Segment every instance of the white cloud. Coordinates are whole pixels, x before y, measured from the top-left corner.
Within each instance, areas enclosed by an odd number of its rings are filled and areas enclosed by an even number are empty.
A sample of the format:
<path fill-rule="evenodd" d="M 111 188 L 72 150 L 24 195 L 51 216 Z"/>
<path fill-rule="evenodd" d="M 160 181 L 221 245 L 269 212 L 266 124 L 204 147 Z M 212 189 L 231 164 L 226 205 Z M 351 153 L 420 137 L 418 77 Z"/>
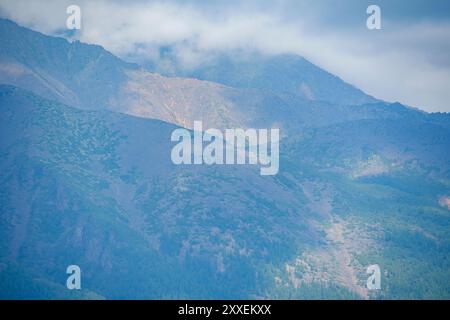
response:
<path fill-rule="evenodd" d="M 365 12 L 361 12 L 361 27 L 340 26 L 332 23 L 314 23 L 314 18 L 299 11 L 297 19 L 287 18 L 276 5 L 272 7 L 240 6 L 234 1 L 229 5 L 205 5 L 201 2 L 186 4 L 175 2 L 136 1 L 132 2 L 106 1 L 32 1 L 13 0 L 0 3 L 3 14 L 22 24 L 50 34 L 65 26 L 66 13 L 64 8 L 73 3 L 82 7 L 82 28 L 80 40 L 90 43 L 96 43 L 121 56 L 127 56 L 131 54 L 152 55 L 155 48 L 164 45 L 177 44 L 178 51 L 185 64 L 202 63 L 212 50 L 255 49 L 271 54 L 282 53 L 297 53 L 376 97 L 390 101 L 397 101 L 431 111 L 450 111 L 450 91 L 448 87 L 450 83 L 450 22 L 412 22 L 397 24 L 392 21 L 383 21 L 383 31 L 368 31 L 365 27 Z"/>

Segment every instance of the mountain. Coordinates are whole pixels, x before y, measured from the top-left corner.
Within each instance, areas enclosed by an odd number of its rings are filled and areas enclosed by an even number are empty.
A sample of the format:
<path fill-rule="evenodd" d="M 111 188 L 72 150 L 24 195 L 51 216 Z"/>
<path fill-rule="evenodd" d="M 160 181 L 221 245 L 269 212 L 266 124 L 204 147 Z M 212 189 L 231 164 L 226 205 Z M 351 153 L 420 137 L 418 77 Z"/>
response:
<path fill-rule="evenodd" d="M 315 126 L 333 122 L 341 122 L 350 119 L 367 117 L 368 111 L 355 109 L 348 111 L 348 107 L 320 101 L 312 101 L 304 97 L 295 90 L 302 78 L 295 78 L 295 69 L 288 65 L 291 59 L 296 66 L 300 62 L 299 69 L 306 64 L 308 77 L 318 81 L 308 84 L 319 90 L 323 86 L 331 89 L 334 94 L 345 96 L 349 91 L 351 96 L 359 96 L 356 100 L 346 99 L 356 103 L 377 101 L 364 95 L 358 89 L 353 89 L 336 78 L 298 58 L 281 59 L 282 68 L 278 70 L 276 58 L 268 60 L 269 65 L 261 73 L 261 81 L 255 78 L 241 88 L 231 87 L 212 82 L 189 78 L 165 77 L 121 60 L 99 46 L 84 44 L 76 41 L 71 43 L 64 39 L 46 36 L 19 26 L 12 21 L 0 19 L 0 36 L 2 40 L 2 47 L 0 51 L 0 83 L 13 85 L 24 88 L 49 99 L 91 110 L 105 109 L 146 118 L 158 119 L 190 128 L 195 120 L 203 120 L 205 127 L 225 128 L 230 127 L 268 127 L 279 126 L 288 132 L 306 126 Z M 384 110 L 370 111 L 370 117 L 383 117 Z M 277 79 L 287 69 L 291 70 L 284 82 Z M 256 82 L 267 82 L 270 92 L 265 85 L 251 85 Z M 248 70 L 245 74 L 251 75 L 257 72 Z M 247 69 L 255 68 L 256 64 L 250 64 Z M 273 78 L 269 77 L 272 69 L 275 73 Z M 228 84 L 236 86 L 235 81 Z"/>
<path fill-rule="evenodd" d="M 297 141 L 285 141 L 282 146 L 281 173 L 273 177 L 262 177 L 255 168 L 246 166 L 174 166 L 170 160 L 170 134 L 176 126 L 156 120 L 136 118 L 112 112 L 79 110 L 40 97 L 16 87 L 0 86 L 0 172 L 2 220 L 0 230 L 3 245 L 0 251 L 0 284 L 10 290 L 5 297 L 37 298 L 50 291 L 46 298 L 67 297 L 68 292 L 45 290 L 29 291 L 25 279 L 60 287 L 65 283 L 65 266 L 76 263 L 83 269 L 83 287 L 90 298 L 247 298 L 251 297 L 308 298 L 363 298 L 368 296 L 363 285 L 365 264 L 375 261 L 391 272 L 382 280 L 390 286 L 380 297 L 446 297 L 449 293 L 441 278 L 450 277 L 446 260 L 450 244 L 448 238 L 448 212 L 438 204 L 439 196 L 448 192 L 448 131 L 425 121 L 400 127 L 385 119 L 374 127 L 363 120 L 319 130 L 312 129 Z M 433 165 L 447 170 L 439 173 L 424 160 L 404 157 L 418 151 L 440 152 L 445 157 Z M 376 144 L 364 135 L 373 136 L 379 126 L 392 127 Z M 432 275 L 420 286 L 409 280 L 425 270 Z M 404 274 L 402 261 L 415 264 Z M 348 143 L 348 135 L 359 136 L 359 142 Z M 401 142 L 416 141 L 417 150 L 410 142 L 406 149 Z M 437 154 L 428 152 L 429 158 L 438 159 Z"/>
<path fill-rule="evenodd" d="M 360 96 L 336 93 L 335 100 L 355 98 L 353 102 L 310 100 L 288 85 L 256 87 L 258 76 L 247 83 L 224 84 L 189 78 L 166 77 L 125 62 L 99 47 L 47 36 L 21 27 L 8 20 L 0 20 L 0 167 L 0 298 L 149 299 L 195 298 L 368 299 L 450 298 L 450 219 L 450 115 L 426 113 L 397 103 L 391 104 Z M 280 172 L 274 176 L 261 176 L 257 167 L 248 165 L 176 166 L 170 161 L 172 131 L 182 126 L 189 128 L 194 120 L 204 120 L 204 127 L 280 127 L 282 135 L 280 146 Z M 76 264 L 82 268 L 82 291 L 73 293 L 65 290 L 66 266 Z M 382 290 L 368 291 L 366 267 L 377 263 L 382 271 Z M 312 92 L 327 94 L 319 81 L 310 83 Z"/>
<path fill-rule="evenodd" d="M 170 47 L 160 51 L 160 60 L 145 63 L 149 69 L 169 76 L 173 75 L 187 77 L 216 82 L 235 88 L 248 88 L 268 90 L 276 92 L 286 92 L 313 101 L 324 101 L 342 105 L 357 105 L 378 102 L 378 100 L 366 94 L 360 90 L 314 65 L 302 57 L 293 54 L 265 55 L 257 52 L 247 53 L 237 52 L 233 54 L 219 54 L 209 59 L 204 63 L 198 66 L 184 66 L 174 55 Z"/>
<path fill-rule="evenodd" d="M 125 63 L 100 47 L 95 45 L 87 45 L 77 42 L 70 43 L 62 38 L 49 37 L 19 26 L 10 20 L 0 19 L 0 36 L 2 43 L 0 50 L 0 57 L 1 81 L 26 88 L 46 97 L 74 105 L 95 108 L 102 106 L 113 93 L 119 89 L 118 84 L 124 80 L 123 70 L 135 66 Z"/>
<path fill-rule="evenodd" d="M 0 150 L 2 223 L 0 232 L 3 243 L 0 260 L 8 265 L 18 264 L 29 272 L 54 283 L 64 283 L 64 268 L 58 267 L 75 263 L 81 266 L 86 287 L 97 294 L 110 298 L 215 297 L 244 297 L 256 290 L 257 270 L 284 257 L 297 243 L 316 243 L 316 232 L 306 221 L 308 215 L 300 215 L 301 204 L 296 195 L 272 179 L 264 179 L 255 168 L 238 166 L 211 168 L 201 166 L 175 167 L 170 160 L 170 135 L 175 126 L 155 120 L 141 119 L 104 111 L 84 111 L 65 106 L 11 86 L 0 86 L 0 113 L 1 133 Z M 279 202 L 271 195 L 273 191 L 284 201 Z"/>

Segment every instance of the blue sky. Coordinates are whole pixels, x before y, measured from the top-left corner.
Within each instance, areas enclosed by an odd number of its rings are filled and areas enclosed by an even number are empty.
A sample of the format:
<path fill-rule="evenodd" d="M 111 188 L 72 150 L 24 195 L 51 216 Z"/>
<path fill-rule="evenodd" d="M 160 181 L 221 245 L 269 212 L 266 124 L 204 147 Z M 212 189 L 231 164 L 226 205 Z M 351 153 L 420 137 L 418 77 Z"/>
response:
<path fill-rule="evenodd" d="M 21 24 L 48 34 L 57 34 L 64 28 L 67 15 L 64 9 L 71 4 L 79 4 L 82 10 L 82 29 L 77 36 L 84 42 L 100 44 L 117 55 L 144 60 L 148 57 L 154 58 L 160 46 L 177 44 L 178 54 L 187 67 L 206 62 L 213 52 L 224 50 L 231 52 L 236 49 L 258 50 L 268 54 L 295 53 L 303 56 L 319 66 L 353 84 L 370 94 L 388 101 L 397 101 L 429 111 L 450 111 L 450 1 L 446 0 L 372 0 L 325 0 L 307 1 L 303 0 L 281 1 L 194 0 L 188 1 L 125 1 L 48 0 L 44 1 L 2 0 L 0 4 L 0 14 Z M 369 4 L 380 5 L 382 17 L 382 30 L 367 30 L 366 25 L 366 9 Z"/>

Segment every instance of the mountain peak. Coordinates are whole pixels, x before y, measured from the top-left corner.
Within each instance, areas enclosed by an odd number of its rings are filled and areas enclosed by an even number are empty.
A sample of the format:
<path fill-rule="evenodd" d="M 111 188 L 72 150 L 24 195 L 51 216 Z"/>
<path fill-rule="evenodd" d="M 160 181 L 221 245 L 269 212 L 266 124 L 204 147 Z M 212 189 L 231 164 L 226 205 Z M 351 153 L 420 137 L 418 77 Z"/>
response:
<path fill-rule="evenodd" d="M 161 59 L 157 61 L 150 61 L 146 65 L 150 70 L 170 76 L 181 76 L 216 82 L 232 87 L 268 90 L 293 94 L 309 100 L 330 102 L 345 105 L 357 105 L 379 101 L 334 75 L 318 67 L 299 55 L 285 53 L 287 54 L 270 55 L 259 52 L 246 52 L 220 53 L 210 60 L 197 67 L 185 67 L 179 60 L 176 55 L 170 47 L 165 47 L 161 54 Z"/>

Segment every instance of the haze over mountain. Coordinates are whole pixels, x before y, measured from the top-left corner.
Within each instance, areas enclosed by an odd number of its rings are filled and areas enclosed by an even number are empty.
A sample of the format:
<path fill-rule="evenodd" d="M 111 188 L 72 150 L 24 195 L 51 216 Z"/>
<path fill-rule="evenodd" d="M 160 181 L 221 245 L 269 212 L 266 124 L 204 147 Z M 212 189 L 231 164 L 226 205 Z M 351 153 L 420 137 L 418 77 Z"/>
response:
<path fill-rule="evenodd" d="M 0 236 L 0 293 L 2 298 L 355 298 L 450 298 L 450 209 L 445 205 L 450 197 L 450 116 L 446 114 L 431 114 L 401 105 L 377 101 L 298 57 L 288 56 L 254 59 L 267 61 L 262 67 L 249 61 L 200 69 L 189 75 L 222 83 L 189 78 L 165 77 L 121 60 L 99 47 L 46 36 L 21 27 L 8 20 L 0 20 L 0 169 Z M 174 166 L 170 159 L 172 131 L 180 126 L 191 127 L 194 120 L 203 120 L 206 127 L 281 127 L 280 170 L 276 176 L 262 177 L 255 166 Z M 79 264 L 83 273 L 83 291 L 76 293 L 65 290 L 66 268 L 70 264 Z M 367 265 L 379 264 L 382 270 L 382 291 L 368 291 L 365 286 Z M 309 89 L 296 91 L 305 82 Z"/>
<path fill-rule="evenodd" d="M 259 60 L 233 65 L 228 59 L 221 64 L 212 68 L 193 72 L 192 76 L 197 78 L 217 81 L 230 87 L 211 82 L 182 78 L 165 77 L 147 71 L 135 65 L 124 62 L 98 46 L 88 45 L 77 42 L 70 43 L 62 38 L 52 38 L 18 26 L 13 21 L 0 20 L 3 43 L 0 53 L 1 82 L 26 88 L 47 98 L 88 109 L 102 108 L 138 116 L 164 120 L 190 128 L 195 120 L 202 118 L 206 125 L 222 128 L 231 125 L 249 127 L 260 125 L 267 127 L 283 122 L 286 127 L 298 127 L 298 120 L 312 126 L 315 120 L 321 123 L 320 112 L 311 113 L 308 109 L 320 107 L 329 112 L 328 104 L 316 100 L 333 101 L 334 104 L 353 105 L 377 101 L 299 57 L 283 56 L 272 58 L 262 58 L 262 67 L 258 69 Z M 292 114 L 298 115 L 293 122 Z M 311 115 L 318 119 L 310 119 Z M 342 120 L 338 116 L 335 121 Z"/>
<path fill-rule="evenodd" d="M 376 102 L 375 98 L 369 96 L 358 89 L 346 83 L 339 78 L 319 68 L 300 56 L 285 54 L 272 56 L 264 55 L 258 52 L 234 52 L 230 54 L 225 53 L 214 55 L 198 66 L 186 66 L 176 58 L 169 47 L 160 50 L 160 57 L 154 61 L 145 62 L 149 69 L 162 74 L 189 77 L 216 82 L 229 86 L 239 88 L 251 88 L 290 93 L 308 100 L 325 101 L 345 105 L 357 105 Z"/>

